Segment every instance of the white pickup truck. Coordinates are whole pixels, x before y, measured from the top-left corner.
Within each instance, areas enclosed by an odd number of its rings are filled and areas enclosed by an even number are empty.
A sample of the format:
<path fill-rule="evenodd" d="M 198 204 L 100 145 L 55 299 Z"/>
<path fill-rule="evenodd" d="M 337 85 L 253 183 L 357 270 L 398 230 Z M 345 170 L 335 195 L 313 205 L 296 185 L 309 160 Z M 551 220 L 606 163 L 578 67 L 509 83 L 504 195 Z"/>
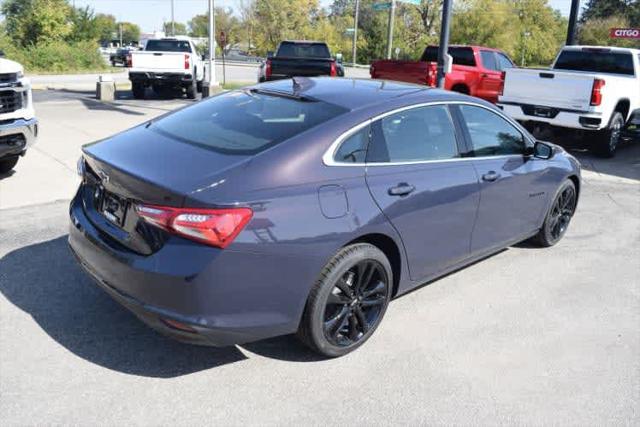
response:
<path fill-rule="evenodd" d="M 640 120 L 640 50 L 623 48 L 584 46 L 566 46 L 560 52 L 550 69 L 510 69 L 506 71 L 503 92 L 497 103 L 508 115 L 523 123 L 529 130 L 539 131 L 543 126 L 552 129 L 579 130 L 594 152 L 605 157 L 612 157 L 620 141 L 628 136 Z"/>
<path fill-rule="evenodd" d="M 143 51 L 132 51 L 129 57 L 127 66 L 130 67 L 129 78 L 132 84 L 132 91 L 135 99 L 144 99 L 146 87 L 151 87 L 156 93 L 168 88 L 184 88 L 189 99 L 195 99 L 197 91 L 201 91 L 203 79 L 205 75 L 203 62 L 196 50 L 196 46 L 190 38 L 177 36 L 175 37 L 148 40 Z"/>
<path fill-rule="evenodd" d="M 28 147 L 36 141 L 38 126 L 34 111 L 31 90 L 31 85 L 29 79 L 24 77 L 24 71 L 22 66 L 16 62 L 0 57 L 0 174 L 4 174 L 10 171 L 17 164 L 19 157 L 25 154 Z"/>

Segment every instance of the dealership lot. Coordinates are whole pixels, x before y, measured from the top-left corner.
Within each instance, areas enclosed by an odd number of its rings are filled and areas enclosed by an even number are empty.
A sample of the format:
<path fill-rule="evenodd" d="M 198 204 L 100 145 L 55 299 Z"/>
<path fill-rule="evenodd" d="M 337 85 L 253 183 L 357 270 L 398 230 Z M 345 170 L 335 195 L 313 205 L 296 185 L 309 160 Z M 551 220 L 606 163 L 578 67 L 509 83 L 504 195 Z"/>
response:
<path fill-rule="evenodd" d="M 92 284 L 74 263 L 66 247 L 67 207 L 78 181 L 74 169 L 81 145 L 113 134 L 190 102 L 185 100 L 159 99 L 133 102 L 126 93 L 116 104 L 97 103 L 88 92 L 48 91 L 34 93 L 42 138 L 11 174 L 0 179 L 0 418 L 8 424 L 60 423 L 143 424 L 324 424 L 457 423 L 470 424 L 517 423 L 638 424 L 640 396 L 640 144 L 622 147 L 614 160 L 597 159 L 579 149 L 575 150 L 585 169 L 580 205 L 565 240 L 552 249 L 538 249 L 521 244 L 395 300 L 377 334 L 361 350 L 339 360 L 319 360 L 289 336 L 227 349 L 198 348 L 175 343 L 149 330 Z"/>

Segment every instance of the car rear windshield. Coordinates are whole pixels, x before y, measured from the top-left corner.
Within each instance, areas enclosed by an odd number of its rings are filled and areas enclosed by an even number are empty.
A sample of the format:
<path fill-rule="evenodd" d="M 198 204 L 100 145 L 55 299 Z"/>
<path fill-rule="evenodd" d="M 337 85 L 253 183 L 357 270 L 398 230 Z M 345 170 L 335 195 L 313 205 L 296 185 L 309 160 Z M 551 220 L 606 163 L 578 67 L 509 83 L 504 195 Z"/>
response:
<path fill-rule="evenodd" d="M 283 42 L 278 49 L 276 57 L 294 57 L 317 58 L 331 58 L 330 52 L 326 44 L 322 43 L 303 43 Z"/>
<path fill-rule="evenodd" d="M 255 154 L 346 112 L 344 108 L 324 102 L 243 90 L 229 92 L 180 110 L 152 123 L 150 128 L 180 141 L 227 154 L 236 155 L 248 155 Z"/>
<path fill-rule="evenodd" d="M 180 40 L 148 40 L 145 50 L 149 51 L 170 52 L 190 52 L 190 46 L 188 41 Z"/>
<path fill-rule="evenodd" d="M 634 75 L 633 59 L 631 53 L 592 50 L 566 50 L 561 52 L 553 68 L 555 69 L 603 73 L 611 73 L 629 75 Z"/>
<path fill-rule="evenodd" d="M 473 49 L 469 47 L 450 47 L 447 52 L 453 57 L 453 64 L 457 65 L 472 66 L 476 65 Z M 427 62 L 437 62 L 438 50 L 438 46 L 428 46 L 425 50 L 420 61 Z"/>

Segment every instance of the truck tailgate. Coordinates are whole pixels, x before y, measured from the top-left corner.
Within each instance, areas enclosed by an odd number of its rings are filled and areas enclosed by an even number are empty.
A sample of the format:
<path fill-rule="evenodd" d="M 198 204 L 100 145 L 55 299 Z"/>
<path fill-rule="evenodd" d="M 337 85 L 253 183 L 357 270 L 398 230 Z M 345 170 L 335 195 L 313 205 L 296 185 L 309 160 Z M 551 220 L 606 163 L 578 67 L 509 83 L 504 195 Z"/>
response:
<path fill-rule="evenodd" d="M 572 110 L 588 111 L 591 100 L 591 94 L 595 77 L 593 74 L 551 70 L 518 69 L 514 68 L 506 71 L 503 94 L 498 102 L 548 106 Z"/>
<path fill-rule="evenodd" d="M 187 70 L 191 67 L 185 67 L 185 62 L 190 61 L 190 54 L 182 52 L 165 52 L 141 51 L 141 52 L 132 52 L 132 68 L 138 68 L 150 71 L 173 71 L 177 72 Z"/>

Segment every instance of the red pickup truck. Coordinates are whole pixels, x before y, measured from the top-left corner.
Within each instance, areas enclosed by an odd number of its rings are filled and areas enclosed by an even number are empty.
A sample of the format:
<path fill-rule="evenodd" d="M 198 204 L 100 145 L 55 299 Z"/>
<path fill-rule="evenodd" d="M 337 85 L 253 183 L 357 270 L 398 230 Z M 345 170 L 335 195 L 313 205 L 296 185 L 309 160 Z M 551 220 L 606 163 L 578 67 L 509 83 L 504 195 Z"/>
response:
<path fill-rule="evenodd" d="M 509 57 L 502 51 L 491 48 L 476 46 L 450 46 L 448 52 L 453 58 L 452 72 L 447 74 L 445 80 L 445 89 L 463 93 L 478 97 L 494 103 L 498 100 L 504 81 L 504 70 L 516 67 Z M 437 46 L 428 46 L 419 61 L 378 60 L 373 62 L 370 68 L 371 78 L 401 81 L 426 85 L 436 87 Z"/>

